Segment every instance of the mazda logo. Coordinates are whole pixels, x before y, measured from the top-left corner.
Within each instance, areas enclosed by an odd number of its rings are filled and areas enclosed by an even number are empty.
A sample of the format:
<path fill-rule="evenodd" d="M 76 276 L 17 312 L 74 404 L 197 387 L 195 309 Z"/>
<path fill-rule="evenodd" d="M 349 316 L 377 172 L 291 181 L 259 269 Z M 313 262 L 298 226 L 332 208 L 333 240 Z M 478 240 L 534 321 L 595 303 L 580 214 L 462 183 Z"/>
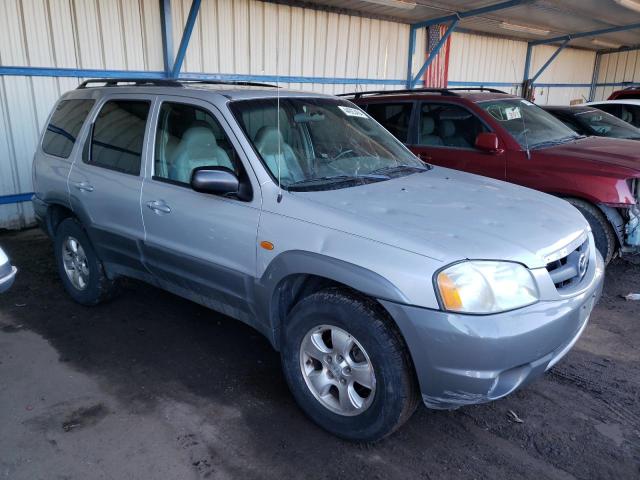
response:
<path fill-rule="evenodd" d="M 588 262 L 587 256 L 583 253 L 579 256 L 578 263 L 578 268 L 579 276 L 582 277 L 584 276 L 587 270 Z"/>

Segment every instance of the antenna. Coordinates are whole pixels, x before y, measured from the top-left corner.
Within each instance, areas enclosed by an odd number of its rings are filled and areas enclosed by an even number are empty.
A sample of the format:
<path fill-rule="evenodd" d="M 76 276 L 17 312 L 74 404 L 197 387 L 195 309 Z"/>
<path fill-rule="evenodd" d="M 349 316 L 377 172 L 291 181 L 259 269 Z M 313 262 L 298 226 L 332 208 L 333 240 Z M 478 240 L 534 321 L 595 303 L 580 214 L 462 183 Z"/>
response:
<path fill-rule="evenodd" d="M 524 110 L 523 108 L 520 117 L 522 121 L 525 146 L 527 158 L 529 160 L 531 159 L 531 155 L 529 146 L 528 137 L 526 126 L 526 122 L 524 116 Z M 516 71 L 515 63 L 512 57 L 511 62 L 514 75 L 514 79 L 518 78 Z M 505 165 L 505 177 L 506 175 L 506 163 Z"/>
<path fill-rule="evenodd" d="M 277 95 L 276 121 L 278 133 L 277 137 L 278 141 L 277 167 L 278 173 L 278 188 L 277 203 L 281 203 L 282 199 L 281 172 L 281 141 L 282 135 L 280 129 L 280 97 L 279 74 L 279 46 L 280 48 L 279 39 L 279 28 L 276 28 L 276 81 Z"/>

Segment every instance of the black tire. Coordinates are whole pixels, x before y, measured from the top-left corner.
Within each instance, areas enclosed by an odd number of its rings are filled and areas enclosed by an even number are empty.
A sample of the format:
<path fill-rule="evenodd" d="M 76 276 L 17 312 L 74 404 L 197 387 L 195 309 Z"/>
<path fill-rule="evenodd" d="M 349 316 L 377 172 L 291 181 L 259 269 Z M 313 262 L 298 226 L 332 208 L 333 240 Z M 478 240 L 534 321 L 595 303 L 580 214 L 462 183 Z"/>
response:
<path fill-rule="evenodd" d="M 351 441 L 374 442 L 397 430 L 414 413 L 420 399 L 412 363 L 407 349 L 401 336 L 378 304 L 348 291 L 332 288 L 310 295 L 299 302 L 287 316 L 281 355 L 284 373 L 290 389 L 301 408 L 314 422 L 335 435 Z M 354 416 L 346 416 L 335 413 L 318 401 L 306 384 L 300 365 L 300 348 L 305 335 L 314 327 L 327 324 L 338 327 L 348 332 L 361 344 L 368 355 L 375 373 L 376 388 L 373 400 L 366 410 Z"/>
<path fill-rule="evenodd" d="M 616 252 L 617 242 L 615 233 L 610 223 L 602 211 L 592 204 L 586 201 L 572 198 L 565 199 L 579 210 L 583 215 L 590 225 L 592 230 L 596 246 L 603 258 L 606 266 L 611 261 Z"/>
<path fill-rule="evenodd" d="M 66 291 L 75 301 L 81 304 L 90 306 L 95 305 L 112 298 L 116 291 L 116 283 L 106 277 L 102 263 L 98 257 L 81 223 L 76 218 L 67 218 L 60 223 L 55 232 L 54 242 L 55 256 L 59 275 Z M 76 288 L 65 271 L 63 260 L 63 246 L 68 237 L 73 237 L 81 246 L 84 252 L 89 273 L 86 285 L 83 289 Z"/>

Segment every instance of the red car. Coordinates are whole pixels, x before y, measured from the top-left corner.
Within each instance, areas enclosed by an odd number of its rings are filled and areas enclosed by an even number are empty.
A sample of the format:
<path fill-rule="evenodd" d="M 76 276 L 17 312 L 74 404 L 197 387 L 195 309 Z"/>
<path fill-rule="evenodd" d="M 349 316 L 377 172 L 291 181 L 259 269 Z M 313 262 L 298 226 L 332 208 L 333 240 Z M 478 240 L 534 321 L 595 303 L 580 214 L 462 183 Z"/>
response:
<path fill-rule="evenodd" d="M 629 87 L 622 90 L 615 91 L 609 96 L 608 100 L 619 100 L 636 99 L 640 99 L 640 87 Z"/>
<path fill-rule="evenodd" d="M 630 140 L 581 136 L 536 105 L 521 98 L 490 89 L 420 89 L 407 91 L 360 92 L 350 95 L 351 99 L 409 147 L 423 161 L 519 184 L 564 198 L 581 211 L 591 225 L 598 248 L 607 262 L 617 253 L 640 253 L 640 155 L 637 142 Z M 553 224 L 543 226 L 553 230 Z"/>

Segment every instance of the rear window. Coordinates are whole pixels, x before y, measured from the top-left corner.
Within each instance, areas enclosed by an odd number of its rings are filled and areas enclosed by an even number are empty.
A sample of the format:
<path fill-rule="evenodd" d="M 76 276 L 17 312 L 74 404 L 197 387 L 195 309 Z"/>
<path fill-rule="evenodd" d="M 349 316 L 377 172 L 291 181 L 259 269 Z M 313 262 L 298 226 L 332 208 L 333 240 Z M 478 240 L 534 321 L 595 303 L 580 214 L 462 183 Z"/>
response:
<path fill-rule="evenodd" d="M 45 131 L 42 146 L 43 151 L 48 154 L 64 158 L 68 158 L 72 150 L 79 132 L 89 112 L 93 106 L 95 100 L 86 100 L 64 100 L 59 102 Z"/>
<path fill-rule="evenodd" d="M 90 150 L 84 160 L 87 163 L 101 167 L 133 175 L 139 175 L 140 171 L 142 151 L 147 119 L 151 103 L 147 101 L 119 100 L 113 100 L 105 103 L 95 121 L 93 129 L 93 135 L 91 139 Z"/>

